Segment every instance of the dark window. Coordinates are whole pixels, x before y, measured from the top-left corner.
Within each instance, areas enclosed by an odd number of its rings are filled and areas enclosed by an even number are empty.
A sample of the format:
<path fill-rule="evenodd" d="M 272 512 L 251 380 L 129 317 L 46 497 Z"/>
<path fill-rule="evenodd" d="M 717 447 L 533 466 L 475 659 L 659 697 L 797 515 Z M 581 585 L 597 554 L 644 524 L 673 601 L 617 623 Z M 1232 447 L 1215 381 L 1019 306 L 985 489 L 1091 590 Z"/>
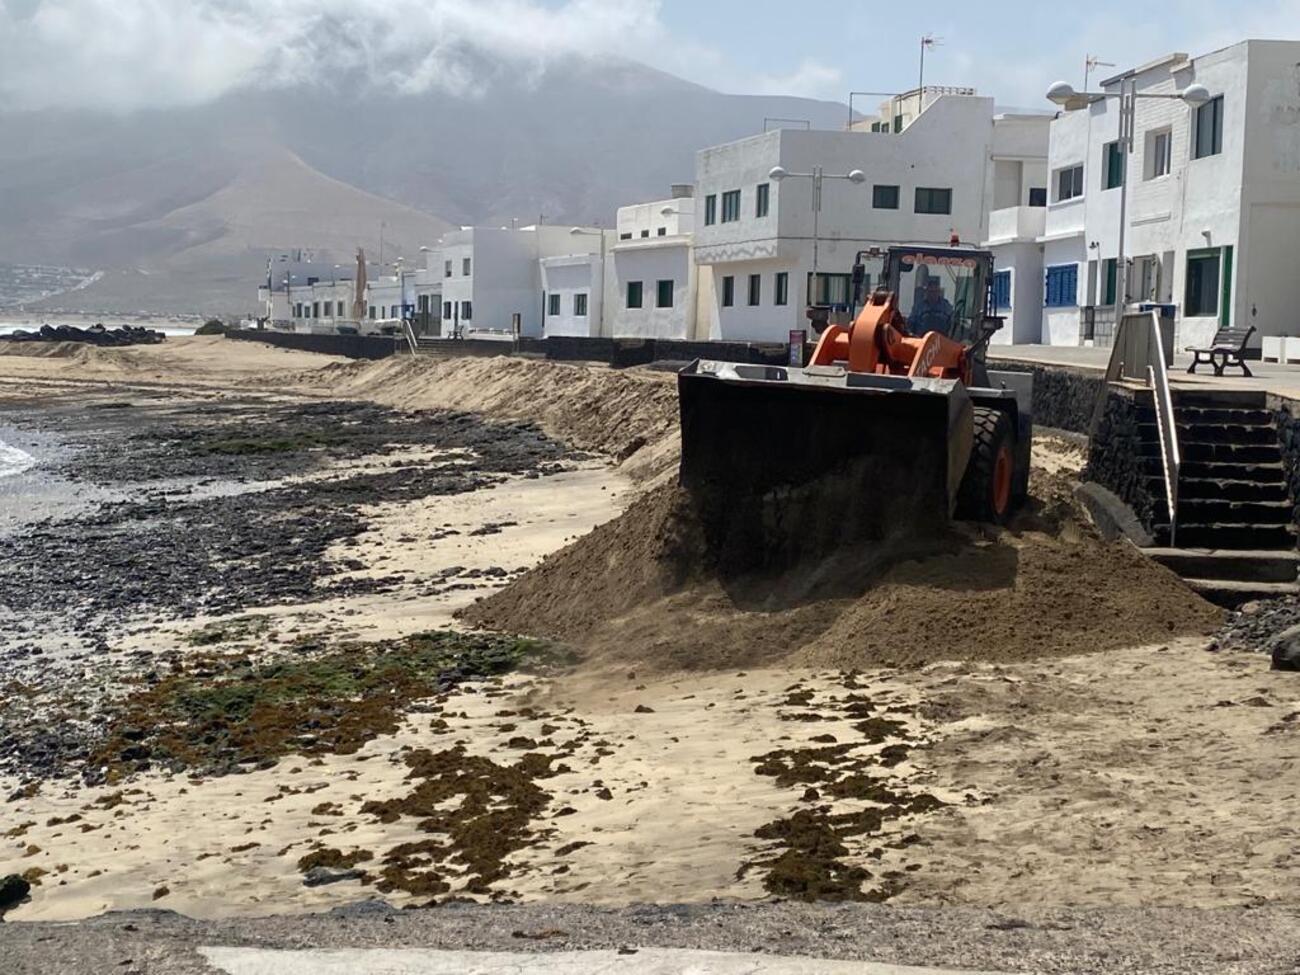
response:
<path fill-rule="evenodd" d="M 442 319 L 449 320 L 452 318 L 452 303 L 449 301 L 443 303 Z"/>
<path fill-rule="evenodd" d="M 325 302 L 323 308 L 323 317 L 329 318 L 333 316 L 333 302 Z"/>
<path fill-rule="evenodd" d="M 1193 158 L 1198 159 L 1218 154 L 1222 151 L 1224 98 L 1220 96 L 1213 99 L 1197 109 L 1195 119 L 1195 137 Z"/>
<path fill-rule="evenodd" d="M 674 280 L 659 280 L 657 283 L 657 296 L 656 306 L 659 308 L 672 308 L 674 303 Z"/>
<path fill-rule="evenodd" d="M 778 306 L 784 306 L 788 304 L 788 295 L 789 277 L 788 272 L 778 272 L 775 277 L 775 291 L 774 304 Z"/>
<path fill-rule="evenodd" d="M 993 307 L 998 310 L 1003 310 L 1011 308 L 1011 270 L 1003 270 L 994 272 L 992 287 Z"/>
<path fill-rule="evenodd" d="M 472 261 L 471 258 L 467 257 L 462 259 L 462 272 L 463 276 L 471 276 Z"/>
<path fill-rule="evenodd" d="M 461 301 L 461 321 L 470 321 L 472 318 L 472 301 Z"/>
<path fill-rule="evenodd" d="M 900 189 L 898 185 L 874 185 L 873 190 L 873 208 L 898 210 L 900 203 Z"/>
<path fill-rule="evenodd" d="M 642 308 L 643 298 L 643 285 L 641 281 L 631 281 L 627 284 L 626 307 L 630 309 L 638 309 Z"/>
<path fill-rule="evenodd" d="M 1078 165 L 1057 171 L 1057 202 L 1065 201 L 1082 196 L 1083 192 L 1083 165 Z"/>
<path fill-rule="evenodd" d="M 1146 142 L 1146 179 L 1155 179 L 1170 174 L 1172 166 L 1172 130 L 1167 130 L 1149 133 Z"/>
<path fill-rule="evenodd" d="M 453 262 L 449 260 L 444 262 L 444 278 L 450 278 L 453 276 Z"/>
<path fill-rule="evenodd" d="M 667 235 L 667 227 L 659 227 L 657 230 L 657 236 L 662 237 Z"/>
<path fill-rule="evenodd" d="M 633 239 L 633 234 L 629 232 L 620 234 L 620 240 L 624 240 L 624 241 Z"/>
<path fill-rule="evenodd" d="M 1124 177 L 1124 156 L 1120 143 L 1118 141 L 1105 144 L 1103 150 L 1103 181 L 1102 188 L 1106 190 L 1117 188 L 1122 185 Z"/>
<path fill-rule="evenodd" d="M 1032 187 L 1029 192 L 1028 205 L 1031 207 L 1045 207 L 1047 204 L 1047 191 L 1045 187 Z"/>
<path fill-rule="evenodd" d="M 1077 263 L 1047 267 L 1046 272 L 1044 303 L 1046 307 L 1071 307 L 1077 305 Z"/>
<path fill-rule="evenodd" d="M 1106 305 L 1114 305 L 1116 301 L 1117 277 L 1117 261 L 1114 257 L 1103 261 L 1103 292 L 1101 304 Z"/>
<path fill-rule="evenodd" d="M 645 229 L 640 232 L 641 238 L 648 238 L 650 235 L 649 229 Z"/>
<path fill-rule="evenodd" d="M 895 116 L 893 120 L 893 133 L 900 133 L 903 128 L 903 117 L 901 114 Z"/>
<path fill-rule="evenodd" d="M 376 306 L 372 305 L 368 307 L 368 318 L 372 320 L 376 318 L 377 311 Z"/>
<path fill-rule="evenodd" d="M 761 275 L 757 274 L 750 274 L 748 280 L 748 304 L 751 306 L 758 306 L 761 302 Z"/>
<path fill-rule="evenodd" d="M 951 214 L 952 189 L 917 187 L 915 201 L 915 212 L 919 214 Z"/>
<path fill-rule="evenodd" d="M 585 293 L 578 293 L 573 296 L 573 315 L 576 317 L 586 317 L 588 313 L 588 295 Z"/>
<path fill-rule="evenodd" d="M 548 294 L 548 310 L 547 312 L 549 316 L 559 316 L 561 313 L 561 295 L 557 293 Z"/>
<path fill-rule="evenodd" d="M 716 224 L 717 210 L 717 198 L 716 194 L 709 194 L 705 200 L 705 207 L 704 222 L 707 227 Z"/>
<path fill-rule="evenodd" d="M 313 302 L 312 306 L 312 310 L 311 317 L 316 318 L 320 317 L 320 302 Z"/>
<path fill-rule="evenodd" d="M 762 218 L 768 216 L 770 204 L 770 184 L 766 183 L 757 185 L 755 214 L 757 218 Z"/>
<path fill-rule="evenodd" d="M 850 303 L 851 280 L 850 274 L 838 274 L 818 273 L 815 284 L 811 273 L 808 277 L 808 292 L 810 296 L 810 303 L 817 305 L 846 306 Z"/>
<path fill-rule="evenodd" d="M 724 276 L 723 280 L 722 301 L 723 307 L 732 307 L 734 304 L 735 280 L 734 276 Z"/>
<path fill-rule="evenodd" d="M 722 210 L 721 223 L 735 222 L 740 219 L 741 205 L 741 190 L 726 191 L 722 197 Z"/>
<path fill-rule="evenodd" d="M 1212 316 L 1218 314 L 1219 306 L 1218 302 L 1220 285 L 1220 251 L 1190 251 L 1187 260 L 1187 282 L 1184 315 L 1188 317 Z"/>

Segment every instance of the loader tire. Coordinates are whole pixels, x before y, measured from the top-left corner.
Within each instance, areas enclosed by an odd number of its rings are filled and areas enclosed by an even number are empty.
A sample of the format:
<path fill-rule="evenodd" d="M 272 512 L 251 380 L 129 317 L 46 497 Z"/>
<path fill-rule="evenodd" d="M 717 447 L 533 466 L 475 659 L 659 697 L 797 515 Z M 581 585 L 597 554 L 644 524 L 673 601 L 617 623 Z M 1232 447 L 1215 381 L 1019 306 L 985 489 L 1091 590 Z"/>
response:
<path fill-rule="evenodd" d="M 986 522 L 1001 525 L 1006 523 L 1014 507 L 1015 493 L 1015 448 L 1012 424 L 1006 413 L 995 408 L 975 406 L 974 411 L 974 434 L 970 459 L 958 493 L 956 517 L 963 520 Z"/>

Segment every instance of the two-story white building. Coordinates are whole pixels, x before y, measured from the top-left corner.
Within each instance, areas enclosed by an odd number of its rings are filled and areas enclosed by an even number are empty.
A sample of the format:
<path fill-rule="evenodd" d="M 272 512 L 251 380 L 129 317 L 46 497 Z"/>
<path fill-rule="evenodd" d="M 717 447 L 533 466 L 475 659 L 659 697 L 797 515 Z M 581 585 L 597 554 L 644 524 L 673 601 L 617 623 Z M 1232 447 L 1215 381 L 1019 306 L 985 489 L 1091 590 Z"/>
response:
<path fill-rule="evenodd" d="M 1178 346 L 1206 344 L 1221 326 L 1256 326 L 1255 346 L 1263 336 L 1299 334 L 1300 275 L 1296 275 L 1294 253 L 1300 229 L 1300 42 L 1250 40 L 1201 56 L 1169 55 L 1101 82 L 1100 91 L 1117 94 L 1122 79 L 1134 78 L 1139 94 L 1178 94 L 1194 84 L 1207 88 L 1211 100 L 1195 108 L 1178 99 L 1136 99 L 1134 144 L 1127 168 L 1127 212 L 1123 271 L 1119 263 L 1120 188 L 1126 177 L 1118 148 L 1119 106 L 1116 98 L 1096 98 L 1052 122 L 1050 141 L 1050 201 L 1040 229 L 1022 213 L 993 212 L 988 241 L 995 249 L 1017 336 L 1032 334 L 1037 318 L 1039 341 L 1062 346 L 1109 342 L 1117 289 L 1128 304 L 1148 302 L 1175 306 Z"/>
<path fill-rule="evenodd" d="M 697 303 L 697 271 L 693 255 L 696 206 L 694 187 L 688 184 L 674 185 L 669 199 L 622 207 L 617 211 L 616 226 L 618 241 L 613 248 L 611 266 L 613 281 L 607 332 L 614 337 L 689 339 L 695 338 Z"/>
<path fill-rule="evenodd" d="M 953 236 L 971 244 L 987 238 L 988 215 L 995 203 L 1028 205 L 1043 202 L 1046 190 L 1047 129 L 1051 116 L 996 116 L 992 98 L 945 92 L 915 101 L 920 110 L 890 125 L 858 123 L 849 131 L 778 130 L 702 151 L 697 157 L 695 261 L 699 272 L 699 338 L 785 342 L 791 330 L 808 328 L 804 310 L 809 303 L 847 305 L 850 300 L 850 273 L 858 251 L 901 242 L 948 244 Z M 817 166 L 829 177 L 843 177 L 859 169 L 866 177 L 860 184 L 841 178 L 824 178 L 819 211 L 815 212 L 812 173 Z M 776 182 L 769 175 L 776 166 L 790 174 Z M 882 108 L 882 115 L 894 112 L 892 102 Z"/>

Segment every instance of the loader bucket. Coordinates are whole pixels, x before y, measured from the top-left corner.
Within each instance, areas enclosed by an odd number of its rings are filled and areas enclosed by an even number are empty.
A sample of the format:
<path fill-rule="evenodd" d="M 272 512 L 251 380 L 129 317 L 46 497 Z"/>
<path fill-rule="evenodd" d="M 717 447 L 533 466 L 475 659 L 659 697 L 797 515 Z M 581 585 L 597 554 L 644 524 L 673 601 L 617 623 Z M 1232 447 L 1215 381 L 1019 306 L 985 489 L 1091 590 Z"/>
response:
<path fill-rule="evenodd" d="M 682 445 L 680 481 L 689 494 L 713 558 L 724 573 L 739 575 L 777 571 L 810 560 L 821 560 L 845 546 L 910 540 L 941 533 L 948 524 L 972 446 L 972 403 L 961 382 L 850 373 L 839 367 L 797 368 L 696 361 L 678 374 Z"/>

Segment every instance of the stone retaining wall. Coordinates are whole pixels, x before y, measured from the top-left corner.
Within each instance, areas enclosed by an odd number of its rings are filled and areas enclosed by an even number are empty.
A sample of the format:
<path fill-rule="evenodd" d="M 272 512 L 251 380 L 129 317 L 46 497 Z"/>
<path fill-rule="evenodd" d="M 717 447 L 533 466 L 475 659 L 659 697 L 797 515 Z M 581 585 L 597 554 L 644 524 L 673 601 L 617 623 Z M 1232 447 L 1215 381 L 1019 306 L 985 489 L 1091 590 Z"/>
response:
<path fill-rule="evenodd" d="M 1084 481 L 1092 481 L 1106 488 L 1132 509 L 1139 522 L 1147 532 L 1153 534 L 1157 516 L 1163 514 L 1164 505 L 1152 491 L 1145 462 L 1140 424 L 1151 416 L 1152 406 L 1149 392 L 1116 386 L 1110 389 L 1094 435 L 1090 440 L 1088 460 L 1083 475 Z"/>
<path fill-rule="evenodd" d="M 405 340 L 400 337 L 386 336 L 336 335 L 285 332 L 249 329 L 232 329 L 225 333 L 226 338 L 239 341 L 256 341 L 282 348 L 340 356 L 353 359 L 379 360 L 392 355 L 406 347 Z"/>
<path fill-rule="evenodd" d="M 1032 374 L 1034 382 L 1033 405 L 1035 424 L 1086 435 L 1090 434 L 1097 403 L 1106 385 L 1101 374 L 1065 367 L 1010 360 L 991 359 L 988 368 L 997 371 L 1027 372 Z"/>

